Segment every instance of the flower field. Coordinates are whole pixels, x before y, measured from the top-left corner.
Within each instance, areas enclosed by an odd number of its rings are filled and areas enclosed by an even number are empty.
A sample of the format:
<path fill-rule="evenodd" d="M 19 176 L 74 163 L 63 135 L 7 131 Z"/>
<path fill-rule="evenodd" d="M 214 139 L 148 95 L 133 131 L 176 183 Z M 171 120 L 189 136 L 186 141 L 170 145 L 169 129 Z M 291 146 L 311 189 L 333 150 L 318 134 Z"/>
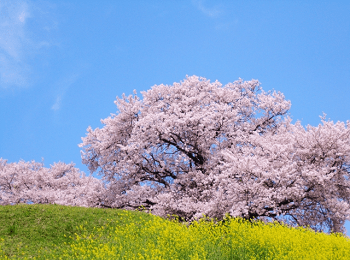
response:
<path fill-rule="evenodd" d="M 300 228 L 293 228 L 275 223 L 266 224 L 259 222 L 250 223 L 238 218 L 227 218 L 225 222 L 216 223 L 212 220 L 201 220 L 190 225 L 185 225 L 173 220 L 164 219 L 154 215 L 143 212 L 111 209 L 91 208 L 41 204 L 0 206 L 0 259 L 170 259 L 301 259 L 350 259 L 350 239 L 337 234 L 316 233 L 310 229 Z"/>

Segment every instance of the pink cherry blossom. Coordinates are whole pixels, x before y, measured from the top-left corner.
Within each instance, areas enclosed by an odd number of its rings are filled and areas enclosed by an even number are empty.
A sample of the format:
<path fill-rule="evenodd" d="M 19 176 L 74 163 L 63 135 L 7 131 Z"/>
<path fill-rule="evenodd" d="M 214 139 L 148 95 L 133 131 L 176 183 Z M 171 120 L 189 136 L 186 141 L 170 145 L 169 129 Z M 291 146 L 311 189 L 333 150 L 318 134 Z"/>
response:
<path fill-rule="evenodd" d="M 322 118 L 322 125 L 304 129 L 299 122 L 293 125 L 287 113 L 292 104 L 279 92 L 264 92 L 256 80 L 247 81 L 239 80 L 223 87 L 218 81 L 212 83 L 204 78 L 193 76 L 186 78 L 183 82 L 170 85 L 156 85 L 146 92 L 142 92 L 143 101 L 137 95 L 126 97 L 123 93 L 123 97 L 115 102 L 120 112 L 100 121 L 106 126 L 92 130 L 89 126 L 87 135 L 79 146 L 84 148 L 82 159 L 92 172 L 100 169 L 99 173 L 108 184 L 105 205 L 110 207 L 134 209 L 140 206 L 150 209 L 156 215 L 176 214 L 189 222 L 204 214 L 222 219 L 225 213 L 250 219 L 254 218 L 279 220 L 281 216 L 287 217 L 290 225 L 309 226 L 317 231 L 327 227 L 333 232 L 345 232 L 343 225 L 345 220 L 349 218 L 349 175 L 350 141 L 349 120 L 346 125 L 340 122 L 335 124 Z M 148 184 L 140 187 L 141 183 Z"/>
<path fill-rule="evenodd" d="M 176 214 L 184 220 L 190 222 L 204 215 L 222 220 L 227 213 L 234 217 L 239 216 L 249 220 L 256 218 L 265 221 L 275 220 L 284 222 L 292 226 L 309 226 L 316 231 L 345 232 L 344 221 L 350 219 L 349 184 L 350 162 L 350 123 L 326 121 L 326 114 L 321 117 L 321 124 L 316 127 L 308 126 L 304 128 L 299 121 L 294 124 L 288 114 L 291 104 L 281 92 L 264 92 L 256 80 L 246 81 L 240 80 L 223 86 L 217 81 L 213 82 L 196 76 L 187 77 L 184 81 L 170 85 L 156 85 L 142 94 L 142 101 L 136 94 L 119 98 L 114 102 L 120 112 L 100 121 L 105 125 L 102 129 L 88 127 L 86 136 L 79 145 L 85 149 L 81 152 L 82 162 L 87 165 L 91 173 L 97 171 L 103 180 L 84 176 L 71 164 L 58 163 L 47 169 L 35 161 L 6 164 L 6 160 L 0 159 L 0 203 L 4 205 L 18 202 L 51 203 L 92 207 L 105 207 L 134 210 L 141 206 L 151 210 L 153 214 L 165 217 L 169 214 Z"/>

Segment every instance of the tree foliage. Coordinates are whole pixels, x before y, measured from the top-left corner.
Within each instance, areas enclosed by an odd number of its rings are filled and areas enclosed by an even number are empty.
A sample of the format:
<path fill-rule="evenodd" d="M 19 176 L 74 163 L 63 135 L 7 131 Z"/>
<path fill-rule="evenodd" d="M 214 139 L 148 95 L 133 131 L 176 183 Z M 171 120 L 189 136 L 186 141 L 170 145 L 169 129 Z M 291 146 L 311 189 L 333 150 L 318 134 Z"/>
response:
<path fill-rule="evenodd" d="M 74 168 L 74 164 L 56 163 L 49 168 L 43 167 L 43 163 L 21 161 L 17 163 L 7 163 L 7 160 L 0 158 L 0 205 L 8 205 L 22 203 L 49 204 L 57 204 L 75 206 L 94 207 L 98 206 L 101 194 L 105 192 L 101 181 L 93 177 L 87 177 L 76 168 Z"/>
<path fill-rule="evenodd" d="M 98 174 L 102 176 L 102 181 L 84 175 L 79 179 L 79 170 L 63 163 L 56 164 L 47 170 L 35 162 L 7 164 L 5 160 L 0 159 L 0 186 L 2 193 L 0 199 L 2 204 L 31 200 L 35 203 L 54 203 L 70 205 L 132 209 L 143 207 L 162 217 L 175 214 L 188 223 L 203 216 L 222 220 L 227 212 L 233 217 L 239 216 L 249 220 L 255 219 L 284 221 L 292 226 L 309 226 L 317 231 L 345 232 L 344 221 L 350 220 L 349 187 L 350 159 L 350 123 L 326 121 L 326 114 L 321 117 L 321 124 L 316 127 L 308 125 L 305 129 L 298 120 L 294 125 L 288 113 L 291 105 L 280 92 L 264 92 L 256 80 L 246 81 L 240 80 L 223 86 L 217 81 L 213 82 L 196 76 L 192 76 L 172 85 L 156 85 L 146 92 L 142 92 L 143 100 L 139 99 L 134 90 L 134 96 L 118 98 L 115 102 L 119 112 L 101 121 L 105 126 L 101 129 L 87 129 L 87 136 L 82 138 L 82 162 L 88 166 L 91 173 L 99 170 Z"/>
<path fill-rule="evenodd" d="M 85 148 L 82 153 L 83 163 L 87 165 L 92 172 L 100 169 L 99 173 L 108 184 L 104 206 L 133 209 L 142 206 L 151 209 L 153 213 L 162 216 L 174 213 L 189 222 L 205 214 L 210 217 L 222 219 L 227 212 L 232 216 L 240 216 L 246 219 L 272 219 L 277 220 L 282 216 L 288 217 L 289 224 L 303 226 L 307 225 L 316 230 L 327 228 L 334 232 L 344 232 L 343 222 L 349 218 L 349 199 L 350 123 L 325 121 L 325 115 L 321 118 L 322 124 L 316 127 L 308 126 L 305 130 L 299 121 L 294 125 L 287 113 L 291 105 L 280 92 L 264 92 L 256 80 L 248 81 L 239 80 L 223 87 L 218 81 L 212 83 L 208 80 L 194 76 L 172 85 L 156 85 L 146 92 L 142 92 L 143 100 L 138 98 L 134 90 L 134 96 L 119 98 L 115 102 L 120 112 L 100 121 L 106 126 L 93 130 L 89 126 L 87 135 L 79 146 Z"/>

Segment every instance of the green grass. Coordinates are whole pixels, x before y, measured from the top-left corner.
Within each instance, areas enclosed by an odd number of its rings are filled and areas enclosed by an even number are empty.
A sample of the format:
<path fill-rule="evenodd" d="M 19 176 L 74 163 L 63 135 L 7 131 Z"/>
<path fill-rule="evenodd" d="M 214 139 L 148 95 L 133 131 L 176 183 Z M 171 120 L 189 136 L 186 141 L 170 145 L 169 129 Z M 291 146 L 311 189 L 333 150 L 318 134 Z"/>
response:
<path fill-rule="evenodd" d="M 283 226 L 276 223 L 267 225 L 260 222 L 250 223 L 238 218 L 234 219 L 229 219 L 224 223 L 215 224 L 211 221 L 201 221 L 188 227 L 173 220 L 168 220 L 143 212 L 112 209 L 90 208 L 43 204 L 22 204 L 11 206 L 0 206 L 0 259 L 169 259 L 299 259 L 350 259 L 350 238 L 334 234 L 316 233 L 308 229 Z"/>

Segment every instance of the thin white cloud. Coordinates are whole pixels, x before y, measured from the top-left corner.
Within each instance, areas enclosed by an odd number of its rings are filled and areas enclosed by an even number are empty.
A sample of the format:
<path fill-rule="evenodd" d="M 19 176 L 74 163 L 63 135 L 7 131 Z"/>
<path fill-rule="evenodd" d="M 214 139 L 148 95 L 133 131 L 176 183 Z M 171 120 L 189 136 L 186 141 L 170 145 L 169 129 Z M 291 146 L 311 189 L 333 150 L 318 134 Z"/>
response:
<path fill-rule="evenodd" d="M 55 99 L 55 103 L 52 105 L 51 109 L 55 111 L 57 111 L 62 108 L 61 107 L 62 100 L 67 91 L 78 79 L 80 75 L 80 73 L 75 73 L 66 77 L 59 81 L 56 85 L 56 89 L 58 89 L 58 92 Z"/>
<path fill-rule="evenodd" d="M 225 4 L 216 2 L 216 6 L 208 7 L 208 4 L 214 2 L 207 1 L 207 3 L 204 2 L 204 0 L 192 0 L 192 3 L 194 7 L 204 15 L 211 18 L 216 18 L 214 19 L 213 19 L 214 29 L 220 31 L 224 31 L 231 30 L 238 26 L 239 22 L 237 18 L 233 20 L 232 15 L 228 18 L 225 11 L 228 8 L 225 8 Z"/>
<path fill-rule="evenodd" d="M 16 85 L 17 86 L 21 86 L 25 85 L 28 80 L 28 76 L 30 72 L 30 70 L 28 66 L 23 62 L 21 60 L 17 61 L 13 59 L 6 57 L 6 55 L 0 54 L 0 85 L 5 88 L 8 86 Z"/>
<path fill-rule="evenodd" d="M 56 111 L 60 109 L 61 105 L 62 95 L 58 95 L 56 98 L 56 100 L 54 104 L 51 108 L 52 110 Z"/>
<path fill-rule="evenodd" d="M 19 86 L 24 84 L 29 71 L 27 66 L 24 63 L 23 54 L 25 42 L 27 41 L 25 35 L 25 30 L 26 18 L 30 16 L 28 4 L 26 2 L 16 1 L 16 3 L 8 1 L 2 1 L 0 7 L 0 13 L 2 14 L 0 17 L 0 82 L 1 86 L 15 85 Z"/>
<path fill-rule="evenodd" d="M 40 48 L 47 47 L 48 42 L 42 39 L 38 40 L 29 35 L 37 35 L 32 33 L 34 29 L 39 29 L 28 24 L 28 18 L 33 19 L 37 22 L 40 18 L 42 22 L 47 23 L 47 19 L 43 20 L 40 16 L 40 12 L 41 8 L 38 3 L 35 4 L 29 1 L 23 0 L 18 0 L 14 1 L 8 0 L 1 0 L 0 3 L 0 88 L 19 87 L 25 87 L 30 85 L 31 79 L 32 68 L 30 65 L 32 59 L 37 55 Z M 38 27 L 45 27 L 40 23 L 36 23 Z"/>
<path fill-rule="evenodd" d="M 204 5 L 202 0 L 192 0 L 193 5 L 205 15 L 211 17 L 216 17 L 218 16 L 223 12 L 216 7 L 214 7 L 210 8 L 205 6 Z"/>
<path fill-rule="evenodd" d="M 23 23 L 25 23 L 25 21 L 28 16 L 28 12 L 24 11 L 22 11 L 18 17 L 19 21 Z"/>

